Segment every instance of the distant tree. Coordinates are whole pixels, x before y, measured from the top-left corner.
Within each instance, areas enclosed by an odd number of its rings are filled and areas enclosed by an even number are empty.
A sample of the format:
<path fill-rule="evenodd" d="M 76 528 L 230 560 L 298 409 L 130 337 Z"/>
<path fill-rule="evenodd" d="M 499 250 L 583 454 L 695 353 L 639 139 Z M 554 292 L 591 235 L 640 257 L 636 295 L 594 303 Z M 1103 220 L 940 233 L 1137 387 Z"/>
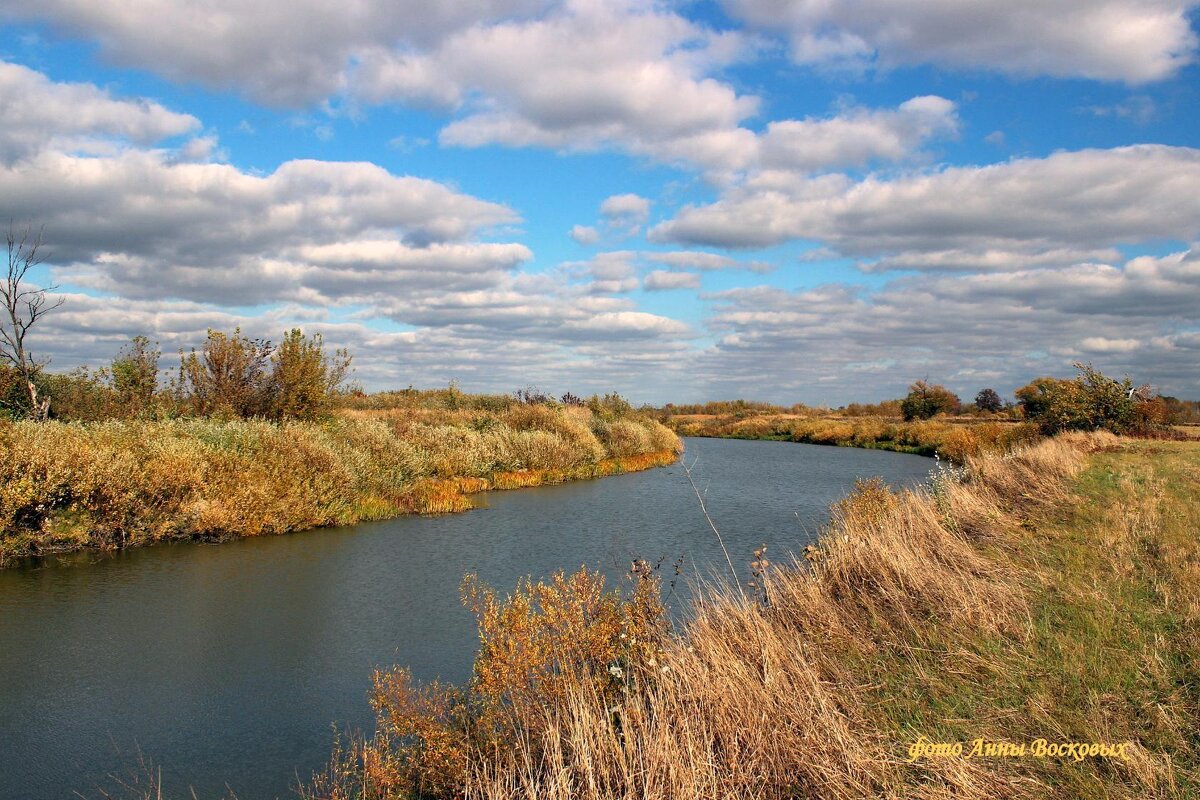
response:
<path fill-rule="evenodd" d="M 336 391 L 348 376 L 351 358 L 346 349 L 338 350 L 331 357 L 324 353 L 322 335 L 318 333 L 306 338 L 300 329 L 291 329 L 271 356 L 272 369 L 269 380 L 267 412 L 270 417 L 280 420 L 287 419 L 310 420 L 318 418 L 326 413 Z"/>
<path fill-rule="evenodd" d="M 957 413 L 961 407 L 961 401 L 955 394 L 939 384 L 930 384 L 925 380 L 919 380 L 910 386 L 908 394 L 901 404 L 901 411 L 905 420 L 928 419 L 940 413 Z"/>
<path fill-rule="evenodd" d="M 998 393 L 993 389 L 989 388 L 985 388 L 978 393 L 975 398 L 975 405 L 980 410 L 995 413 L 1002 411 L 1004 407 L 1004 402 Z"/>
<path fill-rule="evenodd" d="M 156 343 L 152 344 L 146 336 L 134 336 L 130 343 L 124 346 L 110 367 L 111 383 L 127 413 L 132 416 L 136 416 L 150 407 L 158 387 L 159 362 L 161 357 L 161 351 Z"/>
<path fill-rule="evenodd" d="M 243 337 L 238 327 L 231 336 L 211 329 L 199 353 L 194 348 L 187 356 L 181 352 L 180 373 L 176 390 L 181 400 L 196 415 L 236 416 L 245 417 L 259 416 L 265 413 L 268 398 L 266 366 L 271 353 L 271 342 Z"/>
<path fill-rule="evenodd" d="M 41 422 L 49 417 L 50 396 L 39 396 L 37 376 L 48 361 L 35 359 L 27 347 L 26 338 L 30 330 L 42 316 L 62 305 L 63 298 L 51 300 L 48 294 L 58 288 L 53 285 L 41 288 L 29 288 L 26 283 L 30 270 L 42 263 L 44 259 L 40 251 L 43 241 L 40 230 L 35 236 L 28 227 L 18 234 L 10 225 L 7 235 L 7 268 L 5 277 L 0 286 L 0 300 L 4 308 L 4 318 L 0 320 L 0 357 L 18 373 L 28 404 L 28 415 Z"/>

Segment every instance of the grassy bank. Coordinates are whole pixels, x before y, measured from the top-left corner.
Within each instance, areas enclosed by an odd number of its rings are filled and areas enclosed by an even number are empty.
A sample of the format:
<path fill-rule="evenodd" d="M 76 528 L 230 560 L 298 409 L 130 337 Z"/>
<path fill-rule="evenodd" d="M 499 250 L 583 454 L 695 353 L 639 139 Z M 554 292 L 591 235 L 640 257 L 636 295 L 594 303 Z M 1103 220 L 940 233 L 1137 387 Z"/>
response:
<path fill-rule="evenodd" d="M 496 411 L 424 409 L 345 410 L 326 422 L 276 424 L 258 420 L 132 420 L 83 423 L 0 421 L 0 565 L 25 555 L 88 548 L 116 548 L 184 538 L 217 539 L 270 534 L 391 517 L 398 514 L 459 511 L 471 507 L 467 493 L 595 477 L 663 465 L 678 458 L 679 443 L 674 434 L 653 420 L 636 415 L 602 415 L 582 406 L 511 405 Z"/>
<path fill-rule="evenodd" d="M 777 440 L 826 445 L 872 448 L 943 457 L 960 464 L 970 456 L 991 451 L 1002 451 L 1031 440 L 1037 436 L 1037 426 L 1018 422 L 967 418 L 951 421 L 941 419 L 905 422 L 901 420 L 877 417 L 818 417 L 792 414 L 753 413 L 749 414 L 712 415 L 696 414 L 664 415 L 663 422 L 681 436 Z"/>
<path fill-rule="evenodd" d="M 893 493 L 870 481 L 835 508 L 831 525 L 805 560 L 780 566 L 756 562 L 757 588 L 712 592 L 680 632 L 664 630 L 645 585 L 654 575 L 640 566 L 634 596 L 621 600 L 586 573 L 520 588 L 506 600 L 471 585 L 466 596 L 479 617 L 481 645 L 473 684 L 462 689 L 414 687 L 401 670 L 378 674 L 374 704 L 380 716 L 375 737 L 343 743 L 329 772 L 309 788 L 309 796 L 324 798 L 470 797 L 475 798 L 988 798 L 1189 798 L 1200 794 L 1200 605 L 1194 589 L 1200 584 L 1200 445 L 1181 442 L 1133 442 L 1102 434 L 1069 434 L 999 455 L 966 458 L 965 471 L 943 474 L 928 491 Z M 1038 741 L 1104 745 L 1082 756 L 1035 754 Z M 937 757 L 915 746 L 919 742 L 960 743 L 962 756 Z M 967 758 L 978 739 L 982 753 Z"/>

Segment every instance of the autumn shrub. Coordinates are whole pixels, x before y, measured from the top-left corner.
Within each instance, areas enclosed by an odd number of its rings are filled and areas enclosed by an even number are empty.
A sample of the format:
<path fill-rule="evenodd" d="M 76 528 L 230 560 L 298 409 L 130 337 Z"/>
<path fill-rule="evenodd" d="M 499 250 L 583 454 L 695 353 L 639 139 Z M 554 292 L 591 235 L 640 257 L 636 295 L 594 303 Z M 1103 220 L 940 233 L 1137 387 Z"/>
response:
<path fill-rule="evenodd" d="M 607 707 L 656 678 L 667 627 L 657 576 L 649 566 L 637 561 L 631 571 L 634 586 L 627 596 L 606 588 L 604 576 L 584 568 L 570 575 L 558 571 L 546 581 L 524 580 L 505 598 L 470 574 L 463 582 L 462 599 L 476 616 L 480 643 L 470 684 L 462 689 L 437 683 L 417 686 L 406 669 L 396 668 L 375 673 L 371 703 L 377 715 L 375 736 L 336 753 L 329 768 L 306 792 L 309 797 L 377 799 L 400 797 L 457 798 L 463 795 L 476 754 L 514 748 L 520 742 L 539 738 L 556 713 L 580 692 Z"/>
<path fill-rule="evenodd" d="M 266 391 L 268 398 L 266 406 L 267 415 L 274 419 L 314 420 L 328 413 L 333 395 L 348 375 L 351 358 L 346 350 L 339 350 L 331 356 L 325 354 L 322 336 L 318 333 L 307 337 L 298 329 L 291 329 L 270 356 L 271 368 Z"/>
<path fill-rule="evenodd" d="M 145 336 L 136 336 L 120 352 L 113 361 L 110 370 L 112 388 L 124 407 L 128 416 L 136 416 L 151 408 L 158 390 L 159 364 L 162 351 Z"/>
<path fill-rule="evenodd" d="M 1157 402 L 1151 397 L 1147 387 L 1136 388 L 1128 377 L 1120 381 L 1104 375 L 1088 364 L 1077 363 L 1078 376 L 1073 379 L 1042 377 L 1017 390 L 1016 395 L 1025 418 L 1034 423 L 1047 435 L 1069 430 L 1091 430 L 1104 429 L 1118 434 L 1150 432 L 1164 425 L 1166 417 L 1165 403 Z"/>

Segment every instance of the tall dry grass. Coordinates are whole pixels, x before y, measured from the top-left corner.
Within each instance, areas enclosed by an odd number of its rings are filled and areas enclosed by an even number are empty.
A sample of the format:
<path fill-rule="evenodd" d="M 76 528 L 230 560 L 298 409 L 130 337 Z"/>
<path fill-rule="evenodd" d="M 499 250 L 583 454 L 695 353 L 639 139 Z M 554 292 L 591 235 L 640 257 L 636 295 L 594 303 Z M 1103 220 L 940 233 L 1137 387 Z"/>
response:
<path fill-rule="evenodd" d="M 999 693 L 1044 669 L 1043 683 L 1071 680 L 1072 656 L 1054 651 L 1044 664 L 1024 660 L 1043 645 L 1036 619 L 1043 611 L 1046 575 L 1028 559 L 1031 535 L 1048 565 L 1052 549 L 1029 531 L 1061 513 L 1091 454 L 1116 446 L 1115 436 L 1098 433 L 1061 436 L 1001 455 L 967 457 L 964 471 L 935 479 L 928 490 L 893 492 L 868 481 L 835 507 L 830 527 L 804 558 L 782 565 L 758 564 L 762 590 L 750 595 L 730 586 L 706 593 L 683 630 L 656 639 L 649 651 L 618 651 L 630 630 L 614 624 L 591 646 L 594 658 L 576 658 L 548 692 L 528 671 L 514 670 L 498 683 L 485 651 L 473 685 L 459 691 L 454 705 L 413 701 L 411 683 L 378 680 L 374 702 L 393 715 L 380 728 L 405 734 L 355 740 L 306 793 L 313 798 L 469 797 L 490 800 L 581 800 L 699 798 L 965 798 L 1177 797 L 1170 759 L 1135 745 L 1129 761 L 1065 766 L 1079 773 L 1064 781 L 1046 759 L 936 759 L 907 764 L 905 751 L 919 732 L 969 732 L 984 737 L 1025 736 L 1030 722 Z M 536 616 L 542 625 L 586 617 L 587 601 L 562 596 L 545 608 L 532 605 L 528 585 L 513 596 L 512 640 L 524 642 Z M 1139 723 L 1113 697 L 1097 705 L 1107 716 L 1088 736 L 1093 739 L 1127 735 Z M 1067 725 L 1072 710 L 1043 697 L 1040 736 L 1084 735 Z M 449 781 L 427 757 L 453 736 L 455 769 Z M 478 737 L 479 706 L 508 710 L 507 724 Z M 485 643 L 496 640 L 497 615 L 480 619 Z M 553 638 L 535 638 L 553 653 Z"/>
<path fill-rule="evenodd" d="M 1031 441 L 1038 436 L 1037 426 L 1025 423 L 971 420 L 956 422 L 939 419 L 907 422 L 879 417 L 819 417 L 778 414 L 761 414 L 752 416 L 724 416 L 682 415 L 666 417 L 665 423 L 680 435 L 705 437 L 784 440 L 814 444 L 884 449 L 938 456 L 960 464 L 970 457 L 982 453 L 1008 450 Z"/>
<path fill-rule="evenodd" d="M 85 423 L 0 421 L 0 564 L 24 555 L 92 547 L 118 548 L 167 539 L 255 536 L 382 518 L 398 514 L 459 511 L 471 507 L 466 493 L 591 477 L 673 462 L 681 448 L 675 435 L 655 421 L 637 416 L 611 422 L 594 416 L 588 409 L 518 406 L 500 412 L 356 411 L 323 422 L 278 424 L 260 420 L 132 420 Z"/>

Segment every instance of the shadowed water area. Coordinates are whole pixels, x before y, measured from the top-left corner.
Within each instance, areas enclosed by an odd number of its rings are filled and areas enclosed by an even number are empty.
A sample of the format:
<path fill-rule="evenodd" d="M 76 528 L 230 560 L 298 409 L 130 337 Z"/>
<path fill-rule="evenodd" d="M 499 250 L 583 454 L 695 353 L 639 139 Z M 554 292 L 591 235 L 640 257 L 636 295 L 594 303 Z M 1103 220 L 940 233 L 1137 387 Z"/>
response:
<path fill-rule="evenodd" d="M 682 560 L 685 575 L 670 598 L 675 609 L 686 605 L 687 579 L 729 569 L 680 465 L 574 484 L 487 494 L 478 498 L 484 507 L 465 514 L 430 518 L 408 517 L 350 527 L 223 543 L 162 545 L 110 555 L 81 554 L 29 563 L 0 573 L 0 798 L 36 800 L 98 795 L 97 787 L 113 788 L 108 774 L 126 775 L 142 755 L 160 767 L 167 791 L 179 797 L 191 786 L 202 800 L 232 788 L 244 800 L 291 796 L 289 788 L 328 761 L 335 723 L 339 728 L 371 726 L 367 694 L 373 667 L 407 664 L 419 679 L 467 679 L 476 643 L 474 621 L 459 601 L 459 581 L 471 570 L 492 585 L 508 590 L 521 576 L 545 577 L 557 569 L 601 568 L 620 586 L 632 558 L 663 562 L 664 581 L 674 580 L 674 562 Z M 879 475 L 895 486 L 922 482 L 933 465 L 929 459 L 895 453 L 772 442 L 689 439 L 686 458 L 743 579 L 754 548 L 766 542 L 773 561 L 809 542 L 828 517 L 828 505 L 850 491 L 856 478 Z"/>

